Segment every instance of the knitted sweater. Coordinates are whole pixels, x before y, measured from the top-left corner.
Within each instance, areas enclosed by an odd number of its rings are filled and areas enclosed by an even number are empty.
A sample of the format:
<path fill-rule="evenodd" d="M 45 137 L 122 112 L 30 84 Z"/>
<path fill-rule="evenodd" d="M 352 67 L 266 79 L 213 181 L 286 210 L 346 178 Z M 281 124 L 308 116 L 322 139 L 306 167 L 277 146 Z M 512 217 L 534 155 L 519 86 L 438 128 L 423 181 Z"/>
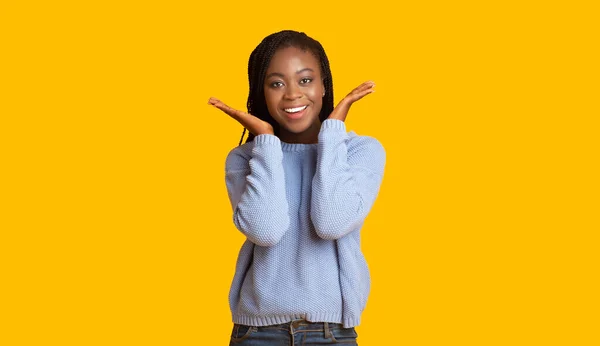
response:
<path fill-rule="evenodd" d="M 347 133 L 344 121 L 329 119 L 322 123 L 317 144 L 294 144 L 282 142 L 275 135 L 257 135 L 253 141 L 235 148 L 228 154 L 226 161 L 226 185 L 233 212 L 233 223 L 247 238 L 240 250 L 229 295 L 229 302 L 234 323 L 256 326 L 279 324 L 302 318 L 314 322 L 342 323 L 347 328 L 358 325 L 370 291 L 370 277 L 367 265 L 360 248 L 360 230 L 378 194 L 383 175 L 386 157 L 385 150 L 375 138 Z"/>

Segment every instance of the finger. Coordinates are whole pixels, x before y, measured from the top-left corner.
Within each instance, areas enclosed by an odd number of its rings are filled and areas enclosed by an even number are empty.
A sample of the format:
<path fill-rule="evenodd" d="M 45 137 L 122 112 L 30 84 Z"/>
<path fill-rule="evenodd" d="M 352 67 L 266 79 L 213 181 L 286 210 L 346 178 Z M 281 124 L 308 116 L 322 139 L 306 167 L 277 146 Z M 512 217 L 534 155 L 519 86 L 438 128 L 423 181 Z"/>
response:
<path fill-rule="evenodd" d="M 349 99 L 350 97 L 352 103 L 353 103 L 374 92 L 376 91 L 373 89 L 366 89 L 362 91 L 361 91 L 349 96 Z"/>
<path fill-rule="evenodd" d="M 372 81 L 368 81 L 363 83 L 354 89 L 351 93 L 359 93 L 365 90 L 374 88 L 375 87 L 375 83 Z"/>
<path fill-rule="evenodd" d="M 356 88 L 350 93 L 346 96 L 349 98 L 355 99 L 356 98 L 360 95 L 360 97 L 364 97 L 365 93 L 370 93 L 376 91 L 374 90 L 375 84 L 373 83 L 363 83 L 358 87 Z"/>
<path fill-rule="evenodd" d="M 209 100 L 209 104 L 214 106 L 224 112 L 230 116 L 235 118 L 239 118 L 245 115 L 245 113 L 236 109 L 232 108 L 225 104 L 221 101 L 213 97 L 212 96 Z"/>
<path fill-rule="evenodd" d="M 214 105 L 219 102 L 221 101 L 219 100 L 218 99 L 214 97 L 210 97 L 208 103 L 210 105 Z"/>
<path fill-rule="evenodd" d="M 347 96 L 348 101 L 351 103 L 355 102 L 361 99 L 367 95 L 372 93 L 376 91 L 373 89 L 374 85 L 375 84 L 368 86 L 363 86 L 354 90 L 354 91 Z"/>

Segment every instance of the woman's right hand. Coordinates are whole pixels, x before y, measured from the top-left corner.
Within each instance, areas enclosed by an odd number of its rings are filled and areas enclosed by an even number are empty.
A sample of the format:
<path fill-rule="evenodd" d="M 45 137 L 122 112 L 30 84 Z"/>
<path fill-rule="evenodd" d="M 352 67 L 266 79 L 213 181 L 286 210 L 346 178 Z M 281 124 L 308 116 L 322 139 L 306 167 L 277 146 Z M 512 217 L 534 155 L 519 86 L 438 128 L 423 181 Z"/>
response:
<path fill-rule="evenodd" d="M 273 127 L 267 122 L 262 120 L 255 116 L 245 112 L 231 108 L 219 100 L 213 97 L 212 96 L 209 100 L 208 104 L 213 106 L 219 109 L 237 121 L 243 126 L 251 133 L 256 136 L 263 134 L 269 134 L 273 135 L 274 133 Z"/>

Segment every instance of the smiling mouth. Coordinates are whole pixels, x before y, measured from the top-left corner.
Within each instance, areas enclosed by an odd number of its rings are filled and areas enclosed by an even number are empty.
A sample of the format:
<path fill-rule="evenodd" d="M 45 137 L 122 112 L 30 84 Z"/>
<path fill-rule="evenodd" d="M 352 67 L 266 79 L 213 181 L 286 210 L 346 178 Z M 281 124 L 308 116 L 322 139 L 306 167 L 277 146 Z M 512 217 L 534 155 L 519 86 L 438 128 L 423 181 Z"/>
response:
<path fill-rule="evenodd" d="M 308 105 L 298 107 L 290 108 L 285 108 L 283 109 L 289 119 L 298 119 L 302 117 L 303 116 Z"/>
<path fill-rule="evenodd" d="M 293 114 L 304 110 L 307 106 L 306 105 L 304 106 L 293 108 L 285 108 L 284 111 L 290 114 Z"/>

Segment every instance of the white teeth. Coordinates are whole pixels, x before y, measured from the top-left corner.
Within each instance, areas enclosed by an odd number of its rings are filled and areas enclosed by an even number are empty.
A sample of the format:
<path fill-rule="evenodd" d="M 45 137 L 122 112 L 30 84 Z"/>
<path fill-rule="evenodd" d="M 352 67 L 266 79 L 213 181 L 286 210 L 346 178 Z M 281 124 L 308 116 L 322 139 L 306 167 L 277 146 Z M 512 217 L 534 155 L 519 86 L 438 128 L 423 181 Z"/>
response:
<path fill-rule="evenodd" d="M 308 106 L 303 106 L 301 107 L 294 108 L 290 108 L 284 109 L 284 110 L 289 113 L 295 113 L 303 110 Z"/>

